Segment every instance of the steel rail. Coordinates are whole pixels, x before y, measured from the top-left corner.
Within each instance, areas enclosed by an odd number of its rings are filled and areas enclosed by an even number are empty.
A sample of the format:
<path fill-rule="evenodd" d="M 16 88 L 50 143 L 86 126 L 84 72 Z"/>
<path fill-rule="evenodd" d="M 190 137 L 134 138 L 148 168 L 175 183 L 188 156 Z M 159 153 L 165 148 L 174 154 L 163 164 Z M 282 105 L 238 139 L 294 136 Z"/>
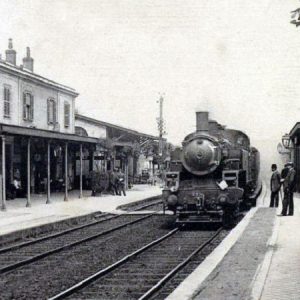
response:
<path fill-rule="evenodd" d="M 156 205 L 161 203 L 161 204 L 163 203 L 162 200 L 155 200 L 157 201 L 150 203 L 152 204 L 147 204 L 143 206 L 139 207 L 132 211 L 137 211 L 147 208 L 151 206 Z"/>
<path fill-rule="evenodd" d="M 142 217 L 136 220 L 128 222 L 124 224 L 120 225 L 117 226 L 107 230 L 88 237 L 65 245 L 34 256 L 28 259 L 23 260 L 18 262 L 17 263 L 6 266 L 0 269 L 0 274 L 2 274 L 28 264 L 36 261 L 48 256 L 59 252 L 68 248 L 70 248 L 76 246 L 80 244 L 97 238 L 110 233 L 117 230 L 136 223 L 142 221 L 155 215 L 155 213 L 153 213 Z"/>
<path fill-rule="evenodd" d="M 88 285 L 94 281 L 102 276 L 103 276 L 112 271 L 118 267 L 122 265 L 128 261 L 132 258 L 140 254 L 150 248 L 158 244 L 177 232 L 179 228 L 176 228 L 171 231 L 165 235 L 144 246 L 128 255 L 123 258 L 115 263 L 105 268 L 100 270 L 92 275 L 83 280 L 69 288 L 54 296 L 50 298 L 47 299 L 49 300 L 53 300 L 64 299 L 64 298 L 73 294 L 84 287 Z"/>
<path fill-rule="evenodd" d="M 99 224 L 106 221 L 119 217 L 121 215 L 112 215 L 114 216 L 108 218 L 99 220 L 86 224 L 85 224 L 68 229 L 52 234 L 29 241 L 23 242 L 6 247 L 0 249 L 0 254 L 2 254 L 9 251 L 19 249 L 26 246 L 35 244 L 36 243 L 48 240 L 49 239 L 58 237 L 69 233 L 72 232 L 95 225 Z M 102 216 L 104 217 L 108 215 L 108 213 L 104 213 Z"/>
<path fill-rule="evenodd" d="M 91 227 L 91 226 L 99 224 L 112 219 L 118 218 L 123 215 L 113 215 L 113 216 L 103 219 L 99 220 L 86 224 L 85 224 L 68 229 L 52 234 L 39 238 L 32 240 L 15 244 L 11 246 L 5 247 L 0 249 L 0 254 L 1 254 L 24 247 L 35 244 L 36 243 L 44 241 L 61 236 L 65 235 L 72 232 L 85 228 Z M 158 203 L 153 203 L 151 204 L 147 204 L 143 206 L 137 208 L 131 211 L 137 211 Z M 109 215 L 109 213 L 104 213 L 99 217 L 104 217 Z M 128 214 L 130 213 L 129 211 Z M 125 215 L 127 214 L 122 214 Z"/>
<path fill-rule="evenodd" d="M 138 300 L 144 300 L 148 299 L 159 290 L 161 289 L 163 285 L 164 285 L 185 266 L 189 263 L 192 258 L 201 251 L 215 239 L 223 230 L 223 228 L 220 228 L 215 234 L 206 241 L 203 243 L 196 249 L 183 261 L 179 264 L 166 275 L 155 285 L 140 297 Z"/>

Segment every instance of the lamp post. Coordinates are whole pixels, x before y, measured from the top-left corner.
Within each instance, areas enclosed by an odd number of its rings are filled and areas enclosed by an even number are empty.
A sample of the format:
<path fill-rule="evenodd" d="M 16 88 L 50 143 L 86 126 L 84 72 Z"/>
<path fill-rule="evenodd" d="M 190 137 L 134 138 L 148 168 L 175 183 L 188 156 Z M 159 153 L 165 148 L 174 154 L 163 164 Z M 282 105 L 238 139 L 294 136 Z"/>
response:
<path fill-rule="evenodd" d="M 289 134 L 284 134 L 282 137 L 282 144 L 284 147 L 284 148 L 288 149 L 292 149 L 293 147 L 292 148 L 292 143 L 290 142 L 292 142 Z"/>
<path fill-rule="evenodd" d="M 285 150 L 288 155 L 288 161 L 291 161 L 293 156 L 294 156 L 294 152 L 293 150 L 295 149 L 294 144 L 292 140 L 290 135 L 288 134 L 284 134 L 282 137 L 282 143 L 283 147 L 287 150 Z M 295 142 L 296 144 L 296 139 Z"/>

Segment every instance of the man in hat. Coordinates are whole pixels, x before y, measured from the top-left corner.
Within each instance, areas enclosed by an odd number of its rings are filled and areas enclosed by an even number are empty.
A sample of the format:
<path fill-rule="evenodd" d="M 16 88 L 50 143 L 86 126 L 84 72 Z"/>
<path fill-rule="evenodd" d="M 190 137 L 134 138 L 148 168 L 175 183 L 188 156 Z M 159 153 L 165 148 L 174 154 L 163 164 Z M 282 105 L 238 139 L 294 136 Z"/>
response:
<path fill-rule="evenodd" d="M 281 186 L 281 177 L 277 169 L 277 165 L 276 164 L 272 164 L 271 169 L 273 173 L 272 174 L 270 182 L 271 196 L 270 207 L 278 207 L 279 201 L 279 193 Z"/>
<path fill-rule="evenodd" d="M 110 190 L 113 195 L 118 195 L 120 194 L 118 188 L 118 181 L 117 172 L 116 174 L 117 170 L 115 169 L 111 171 L 109 175 L 109 180 Z"/>
<path fill-rule="evenodd" d="M 288 164 L 290 163 L 286 163 L 284 166 L 284 167 L 281 172 L 281 182 L 285 181 L 283 179 L 287 176 L 289 169 Z"/>
<path fill-rule="evenodd" d="M 295 182 L 296 171 L 295 170 L 292 162 L 288 162 L 290 163 L 287 163 L 288 171 L 286 177 L 284 178 L 283 185 L 284 193 L 283 206 L 281 216 L 286 216 L 288 210 L 288 215 L 292 216 L 294 211 L 293 192 L 294 192 Z"/>
<path fill-rule="evenodd" d="M 119 169 L 117 174 L 118 180 L 118 187 L 119 195 L 121 196 L 123 191 L 123 195 L 126 196 L 125 187 L 125 174 L 120 170 L 122 169 Z"/>

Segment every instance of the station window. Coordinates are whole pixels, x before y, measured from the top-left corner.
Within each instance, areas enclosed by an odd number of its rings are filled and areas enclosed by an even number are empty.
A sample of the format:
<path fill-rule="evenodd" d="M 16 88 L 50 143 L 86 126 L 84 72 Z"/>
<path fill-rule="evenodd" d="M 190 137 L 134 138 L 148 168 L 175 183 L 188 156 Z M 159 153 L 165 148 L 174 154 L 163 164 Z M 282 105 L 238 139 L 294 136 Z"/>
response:
<path fill-rule="evenodd" d="M 4 86 L 4 93 L 3 97 L 4 101 L 4 117 L 8 117 L 9 119 L 10 115 L 10 108 L 11 94 L 10 87 L 6 86 Z"/>
<path fill-rule="evenodd" d="M 64 103 L 64 125 L 65 127 L 69 127 L 70 125 L 70 104 L 68 103 Z"/>
<path fill-rule="evenodd" d="M 26 121 L 33 121 L 34 111 L 34 99 L 32 94 L 28 92 L 25 92 L 23 95 L 23 119 Z"/>
<path fill-rule="evenodd" d="M 48 124 L 56 124 L 57 117 L 55 116 L 57 115 L 56 102 L 54 99 L 50 98 L 47 102 L 47 110 L 48 120 Z"/>

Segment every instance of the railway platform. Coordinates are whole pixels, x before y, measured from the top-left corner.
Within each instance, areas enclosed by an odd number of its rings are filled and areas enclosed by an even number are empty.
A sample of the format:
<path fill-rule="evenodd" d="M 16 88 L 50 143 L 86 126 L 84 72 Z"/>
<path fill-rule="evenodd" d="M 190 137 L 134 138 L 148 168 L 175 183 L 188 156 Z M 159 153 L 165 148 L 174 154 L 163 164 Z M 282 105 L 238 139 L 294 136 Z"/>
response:
<path fill-rule="evenodd" d="M 32 207 L 25 207 L 26 199 L 16 199 L 7 201 L 7 211 L 0 211 L 0 236 L 8 234 L 22 230 L 60 221 L 78 217 L 98 212 L 119 213 L 121 212 L 117 208 L 118 206 L 152 197 L 158 196 L 161 194 L 161 190 L 159 186 L 141 185 L 135 185 L 134 187 L 126 192 L 127 196 L 107 195 L 102 195 L 98 197 L 91 197 L 91 191 L 84 191 L 83 198 L 79 199 L 78 196 L 78 191 L 71 191 L 69 194 L 69 200 L 65 202 L 63 200 L 63 193 L 52 194 L 51 203 L 46 205 L 46 195 L 32 195 Z"/>
<path fill-rule="evenodd" d="M 300 294 L 300 236 L 297 231 L 300 226 L 300 195 L 295 194 L 294 198 L 295 206 L 294 216 L 288 216 L 284 217 L 278 216 L 281 211 L 281 204 L 278 209 L 268 207 L 270 195 L 265 186 L 257 207 L 252 209 L 240 223 L 204 261 L 198 268 L 181 283 L 167 299 L 172 300 L 176 299 L 235 300 L 286 300 L 300 300 Z"/>
<path fill-rule="evenodd" d="M 268 252 L 267 252 L 259 274 L 258 274 L 252 293 L 252 299 L 271 300 L 300 300 L 300 236 L 299 232 L 300 224 L 300 195 L 298 194 L 294 199 L 295 205 L 294 216 L 284 216 L 286 217 L 277 216 L 273 233 L 272 239 L 270 240 Z M 276 213 L 279 215 L 281 211 L 281 207 L 280 206 Z"/>

